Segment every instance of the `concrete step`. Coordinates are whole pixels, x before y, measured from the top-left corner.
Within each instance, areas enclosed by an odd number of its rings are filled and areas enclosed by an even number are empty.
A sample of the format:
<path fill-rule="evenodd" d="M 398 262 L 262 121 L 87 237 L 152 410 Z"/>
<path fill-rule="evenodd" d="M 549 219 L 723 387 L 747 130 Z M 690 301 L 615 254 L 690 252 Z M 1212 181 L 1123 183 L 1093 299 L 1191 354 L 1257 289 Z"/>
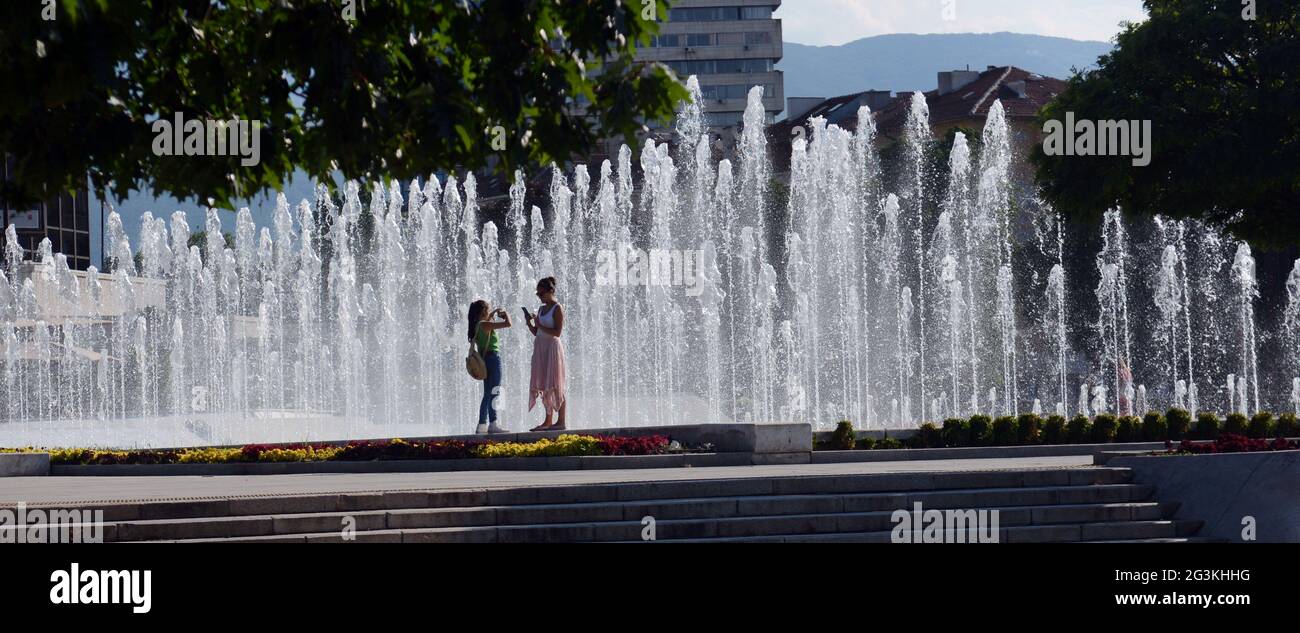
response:
<path fill-rule="evenodd" d="M 656 521 L 657 540 L 672 540 L 710 538 L 748 538 L 803 535 L 882 532 L 887 534 L 894 528 L 893 511 L 878 511 L 732 517 L 711 517 Z M 1012 507 L 997 508 L 1002 538 L 1011 542 L 1024 541 L 1080 540 L 1085 533 L 1108 539 L 1112 534 L 1099 528 L 1081 529 L 1081 525 L 1133 525 L 1141 523 L 1157 523 L 1173 514 L 1175 507 L 1153 502 Z M 641 520 L 617 520 L 523 524 L 514 525 L 485 523 L 478 525 L 423 527 L 418 522 L 402 519 L 398 526 L 364 528 L 361 521 L 357 522 L 358 535 L 368 532 L 400 532 L 402 542 L 574 542 L 639 540 L 643 527 Z M 228 537 L 217 537 L 202 531 L 188 532 L 173 525 L 170 536 L 156 534 L 150 540 L 204 540 L 218 538 L 233 540 L 268 537 L 273 534 L 239 534 Z M 296 540 L 343 540 L 337 522 L 331 530 L 312 533 L 288 533 Z M 1114 538 L 1175 536 L 1150 532 L 1118 532 Z"/>
<path fill-rule="evenodd" d="M 1116 508 L 1151 499 L 1152 487 L 1133 484 L 1108 484 L 1095 486 L 1061 486 L 916 492 L 697 498 L 594 503 L 375 510 L 344 512 L 313 512 L 232 517 L 212 517 L 112 522 L 105 525 L 105 541 L 126 541 L 233 537 L 317 533 L 341 530 L 345 517 L 351 517 L 355 531 L 398 529 L 601 522 L 641 519 L 652 515 L 657 521 L 691 519 L 874 512 L 911 511 L 917 502 L 925 509 L 936 509 L 1040 506 L 1065 509 L 1039 513 L 1038 523 L 1076 507 L 1075 512 L 1094 512 L 1098 504 L 1116 504 Z M 1153 504 L 1145 504 L 1148 513 L 1158 511 Z M 1060 521 L 1079 520 L 1062 514 Z"/>
<path fill-rule="evenodd" d="M 1189 537 L 1157 538 L 1143 539 L 1102 540 L 1090 541 L 1082 541 L 1086 543 L 1222 543 L 1228 541 L 1207 537 L 1203 537 L 1191 536 Z"/>
<path fill-rule="evenodd" d="M 954 492 L 977 489 L 1032 489 L 1126 484 L 1131 481 L 1131 471 L 1121 468 L 1083 467 L 1079 468 L 990 471 L 890 473 L 783 477 L 758 477 L 706 480 L 608 483 L 571 486 L 541 486 L 498 489 L 374 491 L 304 495 L 276 495 L 215 499 L 127 501 L 92 505 L 104 511 L 104 521 L 114 522 L 213 517 L 260 516 L 311 513 L 354 512 L 427 508 L 450 508 L 639 501 L 674 499 L 841 494 Z M 36 508 L 88 507 L 84 504 L 30 506 Z M 1054 501 L 1068 502 L 1068 492 Z"/>
<path fill-rule="evenodd" d="M 618 483 L 461 490 L 404 490 L 115 503 L 105 506 L 104 540 L 120 542 L 164 541 L 181 542 L 549 542 L 640 541 L 644 517 L 654 517 L 657 540 L 722 542 L 731 541 L 760 542 L 889 542 L 896 511 L 931 510 L 997 510 L 1001 542 L 1037 542 L 1189 539 L 1200 529 L 1197 522 L 1171 520 L 1178 506 L 1156 502 L 1152 486 L 1132 483 L 1131 470 L 1087 467 L 990 471 L 886 473 Z"/>
<path fill-rule="evenodd" d="M 1201 521 L 1163 521 L 1150 521 L 1093 523 L 1057 526 L 1021 526 L 1000 528 L 1000 542 L 1007 543 L 1036 542 L 1082 542 L 1078 535 L 1103 533 L 1110 535 L 1126 535 L 1119 538 L 1093 542 L 1195 542 L 1202 540 L 1187 536 L 1174 536 L 1175 534 L 1192 533 L 1200 529 Z M 688 539 L 682 542 L 771 542 L 794 543 L 892 543 L 892 531 L 872 531 L 852 533 L 804 534 L 779 536 Z M 1168 536 L 1148 536 L 1158 534 Z"/>

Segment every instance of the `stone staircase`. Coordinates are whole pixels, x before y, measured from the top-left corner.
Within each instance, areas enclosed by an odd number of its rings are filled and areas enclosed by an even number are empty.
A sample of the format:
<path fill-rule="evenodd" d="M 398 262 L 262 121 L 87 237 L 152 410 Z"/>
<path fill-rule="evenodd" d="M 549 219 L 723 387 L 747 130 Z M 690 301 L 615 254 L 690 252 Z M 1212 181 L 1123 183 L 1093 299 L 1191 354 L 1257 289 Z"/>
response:
<path fill-rule="evenodd" d="M 1055 469 L 769 477 L 465 490 L 415 490 L 129 502 L 105 505 L 105 542 L 316 542 L 363 541 L 438 543 L 463 542 L 548 542 L 641 541 L 646 517 L 652 517 L 656 540 L 691 542 L 890 542 L 894 510 L 912 511 L 918 501 L 924 510 L 998 510 L 998 536 L 1001 543 L 1101 541 L 1193 542 L 1202 522 L 1173 519 L 1177 506 L 1155 501 L 1153 487 L 1133 483 L 1129 469 L 1082 467 Z"/>

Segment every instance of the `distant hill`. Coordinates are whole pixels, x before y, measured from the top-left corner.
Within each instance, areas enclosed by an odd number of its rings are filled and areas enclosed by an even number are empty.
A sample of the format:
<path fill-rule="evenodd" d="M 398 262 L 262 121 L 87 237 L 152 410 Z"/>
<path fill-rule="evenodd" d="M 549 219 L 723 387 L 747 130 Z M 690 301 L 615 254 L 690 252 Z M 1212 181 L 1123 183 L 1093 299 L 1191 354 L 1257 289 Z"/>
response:
<path fill-rule="evenodd" d="M 786 97 L 809 96 L 830 97 L 871 89 L 897 91 L 931 90 L 936 87 L 936 72 L 963 69 L 981 70 L 990 65 L 1011 65 L 1052 77 L 1068 79 L 1072 69 L 1094 67 L 1097 57 L 1112 50 L 1110 43 L 1011 33 L 988 34 L 893 34 L 865 38 L 837 46 L 811 46 L 788 42 L 784 42 L 784 57 L 776 67 L 784 72 Z"/>

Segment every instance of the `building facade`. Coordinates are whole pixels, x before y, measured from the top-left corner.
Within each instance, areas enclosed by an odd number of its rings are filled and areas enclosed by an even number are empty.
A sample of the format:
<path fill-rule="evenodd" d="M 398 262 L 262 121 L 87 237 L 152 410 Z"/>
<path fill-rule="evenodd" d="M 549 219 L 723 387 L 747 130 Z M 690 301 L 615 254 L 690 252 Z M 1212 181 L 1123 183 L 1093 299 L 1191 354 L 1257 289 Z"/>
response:
<path fill-rule="evenodd" d="M 707 122 L 712 127 L 732 127 L 741 123 L 750 87 L 760 84 L 764 89 L 764 104 L 769 124 L 784 108 L 785 97 L 782 72 L 774 68 L 782 57 L 782 37 L 781 20 L 772 17 L 780 5 L 780 0 L 676 0 L 669 10 L 668 22 L 662 24 L 652 46 L 637 49 L 637 60 L 664 63 L 683 79 L 692 75 L 697 75 L 703 95 Z"/>
<path fill-rule="evenodd" d="M 91 265 L 91 233 L 88 190 L 84 185 L 74 193 L 64 192 L 46 201 L 32 205 L 16 205 L 0 199 L 0 232 L 11 225 L 15 227 L 20 247 L 29 253 L 34 253 L 42 240 L 48 238 L 51 242 L 53 252 L 66 254 L 70 269 L 85 270 Z M 12 180 L 15 167 L 13 158 L 8 155 L 0 166 L 0 178 L 7 182 Z M 3 260 L 4 240 L 0 238 L 0 260 Z"/>

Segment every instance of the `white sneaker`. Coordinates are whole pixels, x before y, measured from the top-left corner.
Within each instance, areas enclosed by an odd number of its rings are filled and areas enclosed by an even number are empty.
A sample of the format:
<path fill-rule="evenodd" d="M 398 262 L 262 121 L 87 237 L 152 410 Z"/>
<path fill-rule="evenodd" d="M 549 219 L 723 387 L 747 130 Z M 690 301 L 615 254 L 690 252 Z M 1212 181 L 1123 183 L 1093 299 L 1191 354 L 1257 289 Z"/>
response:
<path fill-rule="evenodd" d="M 487 429 L 487 433 L 492 434 L 510 433 L 511 431 L 508 429 L 500 426 L 494 422 L 490 423 Z"/>
<path fill-rule="evenodd" d="M 480 435 L 484 435 L 489 433 L 489 425 L 485 423 L 479 423 L 476 428 L 475 434 Z"/>

